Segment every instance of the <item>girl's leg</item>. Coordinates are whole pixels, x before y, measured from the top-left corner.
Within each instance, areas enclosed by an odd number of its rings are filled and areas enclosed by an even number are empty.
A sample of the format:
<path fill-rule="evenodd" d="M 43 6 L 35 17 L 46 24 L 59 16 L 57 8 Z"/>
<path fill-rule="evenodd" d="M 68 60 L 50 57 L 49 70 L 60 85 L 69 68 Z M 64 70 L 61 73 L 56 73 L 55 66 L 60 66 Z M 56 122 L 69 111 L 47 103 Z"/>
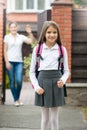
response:
<path fill-rule="evenodd" d="M 49 118 L 49 108 L 42 107 L 42 113 L 41 126 L 41 130 L 48 130 L 48 126 Z"/>
<path fill-rule="evenodd" d="M 16 87 L 17 99 L 18 101 L 20 97 L 21 87 L 22 89 L 22 84 L 23 70 L 23 63 L 16 63 L 15 68 L 15 76 L 16 84 L 17 86 Z"/>
<path fill-rule="evenodd" d="M 51 130 L 59 130 L 59 121 L 58 117 L 59 119 L 58 114 L 58 107 L 55 107 L 51 108 L 51 112 L 50 110 L 51 114 Z"/>

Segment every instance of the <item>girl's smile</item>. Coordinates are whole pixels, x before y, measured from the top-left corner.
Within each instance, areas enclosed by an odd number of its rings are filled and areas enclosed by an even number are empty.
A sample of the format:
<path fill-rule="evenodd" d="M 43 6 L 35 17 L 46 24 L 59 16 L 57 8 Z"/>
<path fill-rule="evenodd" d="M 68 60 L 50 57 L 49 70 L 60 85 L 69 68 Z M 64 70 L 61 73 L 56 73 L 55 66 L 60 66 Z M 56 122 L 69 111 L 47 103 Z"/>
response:
<path fill-rule="evenodd" d="M 45 38 L 46 36 L 46 43 L 49 47 L 54 45 L 55 44 L 58 37 L 57 29 L 56 29 L 52 26 L 51 26 L 47 29 L 46 33 Z"/>

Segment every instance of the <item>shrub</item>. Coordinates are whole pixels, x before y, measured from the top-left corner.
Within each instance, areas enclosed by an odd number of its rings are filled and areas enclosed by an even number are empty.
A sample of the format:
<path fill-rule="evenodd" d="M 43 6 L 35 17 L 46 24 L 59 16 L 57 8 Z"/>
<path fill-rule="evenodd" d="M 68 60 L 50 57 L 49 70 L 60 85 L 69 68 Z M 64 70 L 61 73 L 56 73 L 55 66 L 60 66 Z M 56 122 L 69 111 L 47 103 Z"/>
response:
<path fill-rule="evenodd" d="M 10 85 L 9 78 L 7 74 L 7 71 L 5 74 L 5 83 L 6 89 L 9 89 Z"/>
<path fill-rule="evenodd" d="M 31 61 L 32 55 L 33 54 L 29 54 L 29 56 L 25 56 L 24 59 L 24 64 L 25 74 L 28 79 L 29 79 L 29 70 Z M 35 46 L 36 46 L 37 42 L 36 40 L 35 43 L 31 45 L 32 51 Z"/>

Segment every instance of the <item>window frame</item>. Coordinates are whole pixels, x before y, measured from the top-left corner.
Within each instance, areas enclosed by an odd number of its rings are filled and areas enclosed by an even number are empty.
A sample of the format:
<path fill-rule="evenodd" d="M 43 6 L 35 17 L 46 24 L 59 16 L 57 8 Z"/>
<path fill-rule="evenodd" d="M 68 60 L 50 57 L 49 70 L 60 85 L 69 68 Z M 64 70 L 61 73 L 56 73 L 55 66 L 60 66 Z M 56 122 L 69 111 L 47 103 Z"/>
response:
<path fill-rule="evenodd" d="M 41 12 L 47 9 L 50 9 L 51 8 L 50 3 L 54 0 L 44 0 L 45 4 L 45 8 L 41 10 L 38 10 L 38 6 L 37 3 L 38 5 L 38 0 L 34 0 L 34 9 L 27 9 L 27 5 L 26 7 L 27 0 L 23 0 L 23 8 L 21 11 L 20 9 L 18 10 L 16 9 L 14 5 L 15 5 L 15 1 L 17 0 L 7 0 L 7 12 L 11 12 L 20 13 L 34 13 Z"/>

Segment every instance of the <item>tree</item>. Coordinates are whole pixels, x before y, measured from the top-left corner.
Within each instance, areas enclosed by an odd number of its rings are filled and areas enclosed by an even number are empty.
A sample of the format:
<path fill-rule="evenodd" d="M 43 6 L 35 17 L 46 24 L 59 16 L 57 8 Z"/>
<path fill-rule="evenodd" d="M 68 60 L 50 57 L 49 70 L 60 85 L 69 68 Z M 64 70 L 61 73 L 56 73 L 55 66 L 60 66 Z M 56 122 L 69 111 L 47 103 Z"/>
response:
<path fill-rule="evenodd" d="M 79 4 L 78 5 L 83 7 L 87 7 L 87 0 L 73 0 L 75 4 Z"/>

